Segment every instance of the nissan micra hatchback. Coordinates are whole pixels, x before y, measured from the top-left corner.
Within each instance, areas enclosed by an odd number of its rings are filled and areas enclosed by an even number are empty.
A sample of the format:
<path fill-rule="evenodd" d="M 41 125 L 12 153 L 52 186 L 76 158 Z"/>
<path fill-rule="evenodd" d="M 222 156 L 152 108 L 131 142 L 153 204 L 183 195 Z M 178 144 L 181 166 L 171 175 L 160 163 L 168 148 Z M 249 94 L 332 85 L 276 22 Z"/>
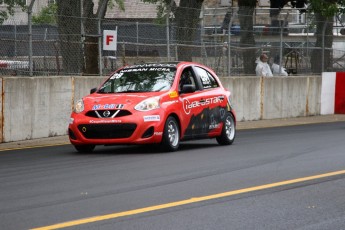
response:
<path fill-rule="evenodd" d="M 235 139 L 236 129 L 236 116 L 230 100 L 231 93 L 223 87 L 215 72 L 206 66 L 192 62 L 180 62 L 178 63 L 167 63 L 141 64 L 122 67 L 110 75 L 108 79 L 97 88 L 91 89 L 91 94 L 76 102 L 74 110 L 71 115 L 68 131 L 71 144 L 80 152 L 88 152 L 93 151 L 96 145 L 133 144 L 158 144 L 166 151 L 176 151 L 179 147 L 180 142 L 186 140 L 208 138 L 215 138 L 220 145 L 231 145 Z"/>

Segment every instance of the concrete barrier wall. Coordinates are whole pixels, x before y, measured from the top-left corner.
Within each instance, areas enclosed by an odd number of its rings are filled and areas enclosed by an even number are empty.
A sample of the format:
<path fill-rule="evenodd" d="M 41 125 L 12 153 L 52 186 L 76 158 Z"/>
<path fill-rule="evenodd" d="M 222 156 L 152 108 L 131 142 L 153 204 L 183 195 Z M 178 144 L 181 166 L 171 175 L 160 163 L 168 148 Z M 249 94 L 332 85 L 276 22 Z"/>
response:
<path fill-rule="evenodd" d="M 65 134 L 65 127 L 68 120 L 66 116 L 67 112 L 71 110 L 71 102 L 72 88 L 71 79 L 66 77 L 44 78 L 20 78 L 12 77 L 10 78 L 3 78 L 3 142 L 22 140 L 60 135 Z"/>
<path fill-rule="evenodd" d="M 89 94 L 90 89 L 97 86 L 107 78 L 103 77 L 67 76 L 69 77 L 2 77 L 0 83 L 2 87 L 1 105 L 1 142 L 7 142 L 63 135 L 67 135 L 67 128 L 71 111 L 75 102 L 83 96 Z M 236 77 L 222 78 L 223 85 L 231 91 L 233 103 L 237 113 L 237 117 L 238 121 L 296 117 L 301 116 L 320 115 L 321 76 L 259 78 L 255 77 Z"/>
<path fill-rule="evenodd" d="M 73 92 L 72 97 L 72 104 L 73 106 L 75 102 L 80 99 L 84 96 L 90 94 L 90 90 L 93 88 L 97 87 L 108 77 L 86 77 L 82 76 L 84 77 L 73 77 L 72 80 Z M 71 108 L 70 113 L 72 110 Z"/>
<path fill-rule="evenodd" d="M 233 77 L 229 78 L 221 78 L 224 87 L 231 91 L 232 95 L 232 103 L 235 108 L 238 121 L 245 120 L 259 120 L 261 117 L 261 103 L 262 97 L 261 92 L 262 82 L 262 78 L 254 77 Z"/>
<path fill-rule="evenodd" d="M 240 77 L 222 78 L 223 85 L 232 92 L 233 103 L 237 113 L 237 117 L 238 121 L 283 118 L 316 115 L 320 115 L 320 103 L 321 85 L 322 81 L 320 76 L 312 76 L 300 77 L 300 76 L 264 78 L 260 78 L 253 76 L 255 77 Z"/>
<path fill-rule="evenodd" d="M 263 87 L 263 94 L 264 94 L 262 102 L 263 104 L 262 114 L 262 119 L 267 119 L 282 118 L 306 116 L 319 114 L 320 112 L 319 105 L 320 107 L 320 90 L 321 88 L 315 85 L 316 81 L 317 81 L 315 77 L 291 77 L 287 78 L 278 78 L 270 79 L 264 78 Z M 312 99 L 312 103 L 308 102 Z M 320 76 L 317 78 L 321 80 Z M 321 84 L 321 81 L 318 82 Z"/>

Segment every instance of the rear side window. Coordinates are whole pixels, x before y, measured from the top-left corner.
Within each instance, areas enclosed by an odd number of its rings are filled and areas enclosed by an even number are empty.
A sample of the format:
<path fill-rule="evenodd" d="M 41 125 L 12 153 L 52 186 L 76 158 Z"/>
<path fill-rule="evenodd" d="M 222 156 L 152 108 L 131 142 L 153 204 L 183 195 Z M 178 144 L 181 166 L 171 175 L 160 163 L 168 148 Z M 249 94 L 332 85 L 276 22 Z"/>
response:
<path fill-rule="evenodd" d="M 195 70 L 197 75 L 200 79 L 204 89 L 215 88 L 219 87 L 219 86 L 216 80 L 212 75 L 212 74 L 207 71 L 204 69 L 199 67 L 195 67 Z"/>

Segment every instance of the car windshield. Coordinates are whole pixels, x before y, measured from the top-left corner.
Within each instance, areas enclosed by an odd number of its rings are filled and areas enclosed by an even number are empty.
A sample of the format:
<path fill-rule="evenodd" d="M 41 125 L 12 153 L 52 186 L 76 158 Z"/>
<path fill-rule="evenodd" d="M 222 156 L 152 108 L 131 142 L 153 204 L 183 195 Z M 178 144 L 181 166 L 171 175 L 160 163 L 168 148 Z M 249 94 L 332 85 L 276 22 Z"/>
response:
<path fill-rule="evenodd" d="M 98 93 L 116 93 L 139 92 L 152 92 L 165 91 L 170 89 L 174 80 L 176 69 L 175 67 L 127 67 L 113 74 L 99 89 Z"/>

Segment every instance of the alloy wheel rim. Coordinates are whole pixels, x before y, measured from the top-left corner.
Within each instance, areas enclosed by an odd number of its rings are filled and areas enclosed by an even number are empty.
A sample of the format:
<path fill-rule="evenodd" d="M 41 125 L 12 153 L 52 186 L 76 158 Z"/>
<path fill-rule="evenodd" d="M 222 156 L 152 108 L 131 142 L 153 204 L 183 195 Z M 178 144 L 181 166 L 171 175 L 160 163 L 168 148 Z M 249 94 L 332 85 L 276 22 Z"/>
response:
<path fill-rule="evenodd" d="M 168 125 L 168 133 L 169 141 L 172 146 L 176 146 L 178 142 L 178 130 L 176 124 L 174 122 L 170 121 Z"/>
<path fill-rule="evenodd" d="M 233 119 L 232 120 L 231 116 L 228 116 L 225 123 L 226 135 L 230 141 L 231 140 L 233 139 L 235 135 L 235 131 Z"/>

